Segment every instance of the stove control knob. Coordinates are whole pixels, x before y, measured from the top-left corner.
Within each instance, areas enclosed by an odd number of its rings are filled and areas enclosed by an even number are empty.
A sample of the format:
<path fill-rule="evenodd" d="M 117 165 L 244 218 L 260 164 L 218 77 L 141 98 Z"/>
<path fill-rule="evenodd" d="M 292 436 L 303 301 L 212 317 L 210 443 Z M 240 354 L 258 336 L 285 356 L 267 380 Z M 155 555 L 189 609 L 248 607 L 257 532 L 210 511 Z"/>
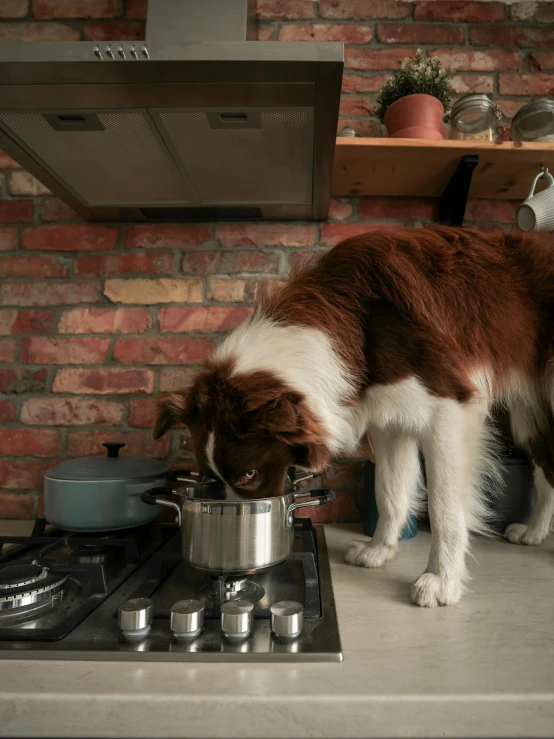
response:
<path fill-rule="evenodd" d="M 272 605 L 270 609 L 271 619 L 271 629 L 274 635 L 283 639 L 295 639 L 300 635 L 303 625 L 303 607 L 300 603 L 292 601 L 282 601 Z"/>
<path fill-rule="evenodd" d="M 170 627 L 176 640 L 193 640 L 199 635 L 202 629 L 204 620 L 204 604 L 199 600 L 192 599 L 179 601 L 172 606 L 170 614 Z"/>
<path fill-rule="evenodd" d="M 147 636 L 150 631 L 153 618 L 153 608 L 152 601 L 148 598 L 135 598 L 127 601 L 120 606 L 118 612 L 118 622 L 124 638 L 131 641 L 139 640 Z"/>
<path fill-rule="evenodd" d="M 251 630 L 253 617 L 253 603 L 247 600 L 235 599 L 227 602 L 221 606 L 221 628 L 224 635 L 231 641 L 239 641 L 247 638 Z"/>

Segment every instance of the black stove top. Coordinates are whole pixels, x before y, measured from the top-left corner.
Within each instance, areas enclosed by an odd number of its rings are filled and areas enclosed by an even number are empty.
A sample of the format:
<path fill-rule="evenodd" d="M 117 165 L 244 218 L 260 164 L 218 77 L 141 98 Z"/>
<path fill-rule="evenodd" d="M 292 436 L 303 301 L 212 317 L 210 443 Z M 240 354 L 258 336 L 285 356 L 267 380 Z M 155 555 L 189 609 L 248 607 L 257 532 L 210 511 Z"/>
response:
<path fill-rule="evenodd" d="M 153 522 L 140 527 L 106 534 L 79 534 L 61 531 L 41 519 L 36 522 L 31 537 L 0 536 L 0 658 L 22 658 L 187 661 L 267 660 L 338 661 L 342 659 L 324 530 L 307 519 L 296 519 L 293 552 L 284 562 L 246 577 L 213 576 L 186 565 L 181 558 L 181 532 L 177 527 Z M 184 645 L 173 640 L 170 628 L 170 610 L 175 603 L 188 599 L 200 600 L 204 605 L 204 627 L 200 636 L 191 644 Z M 254 604 L 252 634 L 239 646 L 227 643 L 221 634 L 221 606 L 230 599 L 247 600 Z M 270 626 L 270 606 L 281 601 L 293 601 L 303 606 L 304 626 L 301 636 L 293 643 L 281 644 L 272 637 Z M 118 622 L 118 611 L 127 600 L 148 598 L 153 610 L 152 629 L 141 642 L 131 643 L 123 637 Z"/>

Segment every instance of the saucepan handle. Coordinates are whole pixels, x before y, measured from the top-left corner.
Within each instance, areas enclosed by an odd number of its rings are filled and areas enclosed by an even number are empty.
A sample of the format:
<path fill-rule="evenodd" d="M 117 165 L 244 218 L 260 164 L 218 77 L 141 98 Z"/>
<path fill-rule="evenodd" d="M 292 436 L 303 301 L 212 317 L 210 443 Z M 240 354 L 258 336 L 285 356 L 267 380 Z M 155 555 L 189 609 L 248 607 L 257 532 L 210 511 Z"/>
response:
<path fill-rule="evenodd" d="M 331 502 L 335 499 L 336 495 L 332 490 L 326 489 L 318 489 L 320 490 L 307 491 L 303 497 L 309 496 L 313 499 L 302 502 L 293 502 L 288 508 L 286 516 L 286 525 L 291 526 L 294 519 L 294 511 L 299 508 L 309 507 L 315 505 L 323 505 Z"/>
<path fill-rule="evenodd" d="M 172 488 L 166 487 L 156 487 L 158 488 L 153 488 L 141 494 L 141 501 L 149 505 L 158 505 L 172 508 L 177 511 L 179 525 L 181 528 L 182 522 L 182 518 L 181 509 L 179 505 L 173 501 L 162 498 L 159 496 L 171 496 L 174 492 Z"/>

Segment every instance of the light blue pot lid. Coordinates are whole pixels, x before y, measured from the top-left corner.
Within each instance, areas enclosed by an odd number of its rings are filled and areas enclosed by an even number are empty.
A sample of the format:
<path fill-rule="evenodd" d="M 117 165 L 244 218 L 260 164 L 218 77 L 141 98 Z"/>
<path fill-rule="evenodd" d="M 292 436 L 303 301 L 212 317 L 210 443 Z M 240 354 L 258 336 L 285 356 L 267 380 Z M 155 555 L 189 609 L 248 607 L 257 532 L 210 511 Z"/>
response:
<path fill-rule="evenodd" d="M 142 478 L 157 478 L 165 476 L 170 469 L 165 463 L 160 461 L 128 457 L 117 457 L 111 458 L 101 455 L 68 460 L 61 463 L 47 472 L 46 475 L 49 479 L 89 481 L 108 480 L 134 480 Z"/>

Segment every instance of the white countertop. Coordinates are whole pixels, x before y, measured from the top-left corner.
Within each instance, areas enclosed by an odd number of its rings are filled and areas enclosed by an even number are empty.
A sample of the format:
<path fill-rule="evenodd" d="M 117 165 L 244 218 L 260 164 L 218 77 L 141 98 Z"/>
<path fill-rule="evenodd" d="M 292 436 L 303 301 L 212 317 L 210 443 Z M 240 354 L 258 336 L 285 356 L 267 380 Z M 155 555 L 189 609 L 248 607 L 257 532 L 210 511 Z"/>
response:
<path fill-rule="evenodd" d="M 360 537 L 360 526 L 328 525 L 326 529 L 344 656 L 343 664 L 222 664 L 38 661 L 0 660 L 0 737 L 174 737 L 191 739 L 197 737 L 289 737 L 381 737 L 552 737 L 554 733 L 554 541 L 537 548 L 518 547 L 502 541 L 476 540 L 470 569 L 474 578 L 464 599 L 459 606 L 429 610 L 419 609 L 409 603 L 409 585 L 425 567 L 431 536 L 423 531 L 412 541 L 402 542 L 397 560 L 380 570 L 359 569 L 343 564 L 342 555 L 349 540 Z M 29 529 L 27 522 L 0 522 L 0 532 Z"/>

